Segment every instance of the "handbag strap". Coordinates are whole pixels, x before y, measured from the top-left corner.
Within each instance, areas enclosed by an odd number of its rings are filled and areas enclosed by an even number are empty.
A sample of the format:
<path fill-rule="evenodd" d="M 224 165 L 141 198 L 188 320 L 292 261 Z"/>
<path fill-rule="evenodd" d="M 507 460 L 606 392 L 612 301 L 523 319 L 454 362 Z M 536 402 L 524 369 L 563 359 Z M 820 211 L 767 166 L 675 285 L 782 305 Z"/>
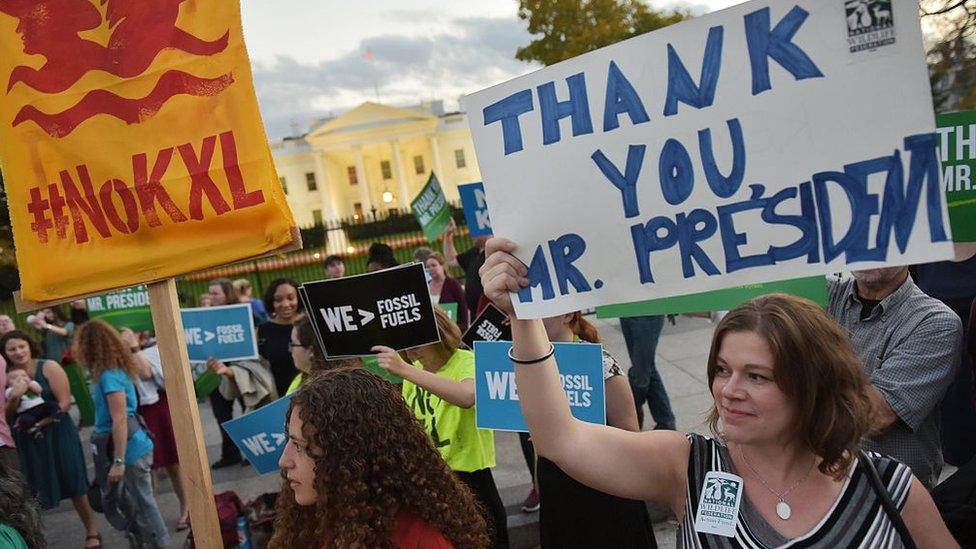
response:
<path fill-rule="evenodd" d="M 882 506 L 886 514 L 898 533 L 902 541 L 903 546 L 907 549 L 916 549 L 916 545 L 900 513 L 896 507 L 873 462 L 867 454 L 862 450 L 858 450 L 858 458 L 873 490 L 878 496 Z"/>

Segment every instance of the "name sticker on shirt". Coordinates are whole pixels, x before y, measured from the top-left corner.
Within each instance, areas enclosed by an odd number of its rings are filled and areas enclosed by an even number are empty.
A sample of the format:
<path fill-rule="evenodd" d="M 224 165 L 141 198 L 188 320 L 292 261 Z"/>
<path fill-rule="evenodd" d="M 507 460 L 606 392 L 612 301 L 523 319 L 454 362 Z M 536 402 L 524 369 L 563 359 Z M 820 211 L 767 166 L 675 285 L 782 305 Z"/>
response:
<path fill-rule="evenodd" d="M 734 537 L 736 523 L 743 492 L 743 478 L 729 473 L 712 471 L 707 473 L 704 480 L 695 522 L 695 531 L 700 533 L 713 534 L 728 537 Z"/>

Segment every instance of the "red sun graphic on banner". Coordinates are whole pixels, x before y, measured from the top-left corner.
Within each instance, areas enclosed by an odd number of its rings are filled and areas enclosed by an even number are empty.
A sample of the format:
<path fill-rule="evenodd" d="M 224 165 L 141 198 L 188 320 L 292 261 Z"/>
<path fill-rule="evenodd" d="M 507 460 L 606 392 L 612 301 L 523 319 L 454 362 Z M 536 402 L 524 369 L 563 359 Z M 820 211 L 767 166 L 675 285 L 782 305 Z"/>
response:
<path fill-rule="evenodd" d="M 6 85 L 7 93 L 17 86 L 27 86 L 43 94 L 56 94 L 65 92 L 91 71 L 103 71 L 123 80 L 143 76 L 161 51 L 174 49 L 196 56 L 211 56 L 223 51 L 228 45 L 228 31 L 208 41 L 176 26 L 180 5 L 185 0 L 99 0 L 99 5 L 86 0 L 0 0 L 0 11 L 18 19 L 17 33 L 21 36 L 24 54 L 43 56 L 47 61 L 39 68 L 22 65 L 14 66 Z M 201 77 L 180 69 L 169 69 L 161 73 L 150 93 L 141 97 L 127 98 L 107 89 L 90 90 L 74 105 L 62 111 L 46 113 L 32 105 L 23 105 L 13 120 L 14 126 L 31 120 L 55 138 L 67 135 L 84 121 L 98 114 L 109 114 L 132 125 L 152 116 L 171 98 L 177 95 L 208 96 L 218 94 L 234 81 L 230 73 L 211 78 Z M 82 37 L 83 33 L 102 28 L 108 29 L 107 45 Z"/>

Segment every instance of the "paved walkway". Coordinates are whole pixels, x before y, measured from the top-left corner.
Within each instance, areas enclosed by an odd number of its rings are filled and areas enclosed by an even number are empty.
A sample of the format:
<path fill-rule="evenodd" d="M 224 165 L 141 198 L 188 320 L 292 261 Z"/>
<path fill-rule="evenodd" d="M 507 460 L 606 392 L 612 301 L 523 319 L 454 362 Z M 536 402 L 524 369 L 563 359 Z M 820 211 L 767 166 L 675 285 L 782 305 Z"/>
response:
<path fill-rule="evenodd" d="M 713 327 L 707 320 L 679 316 L 675 325 L 666 324 L 658 349 L 657 364 L 669 393 L 679 429 L 704 432 L 703 420 L 711 401 L 705 377 L 705 365 Z M 493 470 L 495 479 L 509 512 L 509 522 L 514 547 L 534 547 L 537 543 L 536 514 L 522 514 L 518 508 L 529 489 L 531 480 L 521 452 L 517 434 L 498 432 L 496 436 L 497 467 Z M 212 472 L 215 491 L 235 490 L 244 502 L 266 492 L 278 491 L 281 481 L 277 474 L 257 475 L 251 467 L 234 466 Z M 83 530 L 70 502 L 64 501 L 59 508 L 45 512 L 43 517 L 46 536 L 51 548 L 72 548 L 81 546 L 84 536 Z M 626 369 L 630 366 L 619 325 L 615 320 L 607 321 L 590 318 L 597 326 L 607 348 Z M 210 463 L 219 457 L 219 431 L 208 404 L 201 404 L 201 412 Z M 162 479 L 157 497 L 167 524 L 172 528 L 178 519 L 178 502 L 167 479 Z M 98 515 L 105 547 L 127 548 L 124 538 L 111 528 L 102 516 Z M 667 522 L 656 524 L 658 547 L 674 548 L 674 525 Z M 174 534 L 173 547 L 182 547 L 186 534 Z M 87 428 L 81 431 L 82 440 L 87 442 L 91 430 Z"/>

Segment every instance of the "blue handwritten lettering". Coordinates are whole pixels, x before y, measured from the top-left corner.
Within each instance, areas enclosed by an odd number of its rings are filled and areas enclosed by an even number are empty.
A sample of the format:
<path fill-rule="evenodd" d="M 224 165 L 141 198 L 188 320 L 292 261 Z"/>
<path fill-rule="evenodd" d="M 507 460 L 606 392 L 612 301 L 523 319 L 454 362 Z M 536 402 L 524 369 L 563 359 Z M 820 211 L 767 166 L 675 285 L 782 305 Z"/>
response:
<path fill-rule="evenodd" d="M 770 30 L 770 9 L 766 7 L 746 15 L 744 19 L 748 49 L 752 74 L 752 94 L 755 95 L 771 89 L 769 70 L 769 58 L 773 59 L 799 80 L 824 76 L 813 61 L 803 50 L 793 43 L 792 39 L 810 13 L 795 5 L 787 15 L 780 20 L 775 27 Z"/>
<path fill-rule="evenodd" d="M 588 103 L 584 73 L 579 73 L 566 78 L 569 91 L 569 100 L 559 102 L 556 98 L 555 86 L 553 82 L 549 82 L 536 87 L 539 97 L 544 144 L 548 145 L 560 141 L 560 135 L 559 120 L 570 115 L 574 136 L 589 134 L 593 132 Z"/>
<path fill-rule="evenodd" d="M 626 162 L 625 173 L 621 174 L 619 170 L 605 155 L 600 149 L 595 152 L 590 156 L 606 178 L 617 188 L 621 191 L 625 215 L 626 219 L 639 215 L 639 208 L 636 187 L 646 149 L 646 145 L 630 145 L 628 149 L 628 153 Z"/>
<path fill-rule="evenodd" d="M 856 256 L 858 251 L 866 249 L 867 244 L 870 216 L 877 213 L 877 200 L 869 201 L 865 186 L 852 176 L 844 172 L 825 171 L 812 175 L 821 233 L 824 261 L 828 263 L 843 253 L 847 252 L 846 258 L 850 260 L 852 252 Z M 827 186 L 828 181 L 837 183 L 845 193 L 851 209 L 851 222 L 843 237 L 835 243 L 833 233 L 833 218 Z"/>
<path fill-rule="evenodd" d="M 538 246 L 528 267 L 528 271 L 526 277 L 529 281 L 529 285 L 519 290 L 518 295 L 520 303 L 529 303 L 533 301 L 532 292 L 532 287 L 541 286 L 543 300 L 548 300 L 554 298 L 555 294 L 552 286 L 550 274 L 542 245 Z"/>
<path fill-rule="evenodd" d="M 926 208 L 931 242 L 943 242 L 949 240 L 945 228 L 945 222 L 941 205 L 942 193 L 939 178 L 939 161 L 937 155 L 935 134 L 921 134 L 904 138 L 904 147 L 909 153 L 909 168 L 906 186 L 901 187 L 901 177 L 897 182 L 889 180 L 886 186 L 881 218 L 886 232 L 893 226 L 897 245 L 900 251 L 905 252 L 915 222 L 924 183 L 925 187 Z"/>
<path fill-rule="evenodd" d="M 678 141 L 672 138 L 666 141 L 659 158 L 659 177 L 662 190 L 665 199 L 669 204 L 677 205 L 683 202 L 691 195 L 694 184 L 694 172 L 690 156 L 685 147 Z"/>
<path fill-rule="evenodd" d="M 700 85 L 696 85 L 671 43 L 667 44 L 668 54 L 668 87 L 664 115 L 669 117 L 678 113 L 678 101 L 699 109 L 713 105 L 720 71 L 724 29 L 721 25 L 709 29 L 701 72 Z"/>
<path fill-rule="evenodd" d="M 748 238 L 746 234 L 737 232 L 734 224 L 733 215 L 741 212 L 766 208 L 768 200 L 761 197 L 765 192 L 765 186 L 758 184 L 750 185 L 751 193 L 751 198 L 748 200 L 718 207 L 717 212 L 726 264 L 726 272 L 731 273 L 742 269 L 773 264 L 773 258 L 769 253 L 746 256 L 740 256 L 739 247 L 748 244 Z"/>
<path fill-rule="evenodd" d="M 890 224 L 884 223 L 879 225 L 879 230 L 876 236 L 876 245 L 873 249 L 868 247 L 868 238 L 867 227 L 870 216 L 879 214 L 879 201 L 877 195 L 867 193 L 869 178 L 872 174 L 882 173 L 886 174 L 886 189 L 893 185 L 900 188 L 903 180 L 903 170 L 900 156 L 896 151 L 895 155 L 882 157 L 845 165 L 844 171 L 857 182 L 858 186 L 864 189 L 864 197 L 858 207 L 864 208 L 864 215 L 869 218 L 865 225 L 864 233 L 858 239 L 851 242 L 846 251 L 846 257 L 848 261 L 883 261 L 887 255 L 890 232 Z M 888 228 L 880 230 L 886 224 Z"/>
<path fill-rule="evenodd" d="M 573 285 L 574 289 L 580 293 L 590 291 L 591 287 L 583 275 L 573 263 L 582 256 L 586 249 L 586 242 L 577 234 L 571 233 L 549 241 L 549 247 L 558 286 L 561 294 L 566 296 L 569 292 L 567 282 Z"/>
<path fill-rule="evenodd" d="M 676 244 L 678 239 L 676 224 L 669 218 L 661 216 L 651 218 L 646 224 L 636 224 L 631 226 L 632 243 L 634 247 L 638 268 L 640 281 L 642 284 L 653 283 L 654 281 L 650 258 L 652 252 L 670 248 Z M 658 232 L 662 229 L 666 232 L 662 237 Z"/>
<path fill-rule="evenodd" d="M 729 176 L 724 176 L 719 169 L 715 160 L 710 129 L 703 129 L 698 132 L 700 153 L 707 182 L 715 195 L 721 198 L 728 198 L 735 194 L 741 186 L 745 172 L 746 160 L 746 152 L 742 130 L 739 120 L 735 118 L 727 121 L 729 131 L 732 144 L 733 156 L 732 166 Z"/>
<path fill-rule="evenodd" d="M 485 126 L 501 120 L 505 155 L 523 150 L 521 129 L 518 117 L 534 109 L 533 105 L 532 94 L 530 90 L 522 90 L 484 108 L 482 112 Z"/>
<path fill-rule="evenodd" d="M 678 236 L 679 249 L 681 257 L 683 276 L 688 279 L 695 275 L 692 259 L 696 261 L 704 272 L 710 276 L 721 274 L 703 249 L 699 246 L 698 242 L 706 240 L 716 232 L 717 226 L 715 217 L 705 209 L 694 209 L 689 214 L 679 213 L 676 217 L 676 221 Z"/>
<path fill-rule="evenodd" d="M 611 61 L 609 65 L 605 101 L 603 131 L 605 132 L 619 128 L 619 115 L 626 112 L 631 119 L 631 123 L 635 125 L 649 121 L 649 117 L 639 96 L 634 88 L 615 62 Z"/>
<path fill-rule="evenodd" d="M 772 225 L 787 225 L 795 227 L 801 231 L 802 235 L 796 242 L 782 247 L 770 246 L 768 253 L 775 264 L 784 261 L 807 255 L 807 264 L 818 263 L 820 259 L 815 207 L 812 188 L 808 181 L 800 184 L 798 189 L 794 188 L 783 189 L 771 198 L 764 209 L 761 216 L 764 221 Z M 781 202 L 794 199 L 797 195 L 799 190 L 801 210 L 801 215 L 785 215 L 776 213 L 775 209 Z"/>

